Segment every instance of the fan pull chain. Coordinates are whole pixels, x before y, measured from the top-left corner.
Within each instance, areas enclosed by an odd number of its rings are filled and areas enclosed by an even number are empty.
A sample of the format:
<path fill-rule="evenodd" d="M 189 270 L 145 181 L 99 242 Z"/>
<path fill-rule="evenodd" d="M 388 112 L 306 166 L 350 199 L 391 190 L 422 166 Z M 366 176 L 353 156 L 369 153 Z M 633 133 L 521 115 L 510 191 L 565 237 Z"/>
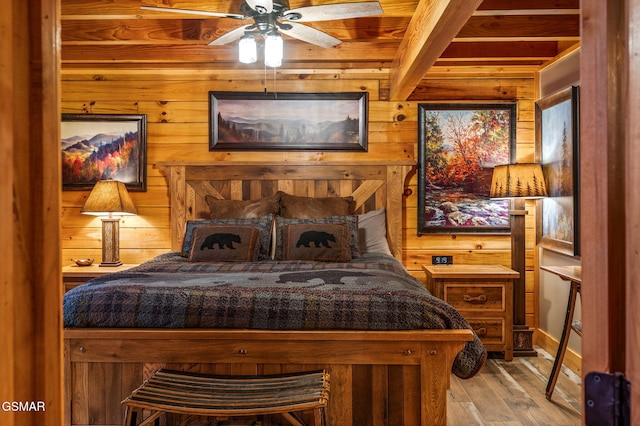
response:
<path fill-rule="evenodd" d="M 274 96 L 277 100 L 277 74 L 275 66 L 273 69 L 273 90 Z M 264 95 L 268 94 L 267 84 L 267 67 L 265 64 L 264 69 Z"/>
<path fill-rule="evenodd" d="M 267 85 L 267 69 L 266 64 L 263 65 L 264 69 L 264 79 L 263 77 L 264 85 L 264 93 L 265 95 L 268 94 Z"/>
<path fill-rule="evenodd" d="M 277 100 L 277 76 L 276 69 L 274 66 L 273 71 L 273 90 L 274 96 Z"/>

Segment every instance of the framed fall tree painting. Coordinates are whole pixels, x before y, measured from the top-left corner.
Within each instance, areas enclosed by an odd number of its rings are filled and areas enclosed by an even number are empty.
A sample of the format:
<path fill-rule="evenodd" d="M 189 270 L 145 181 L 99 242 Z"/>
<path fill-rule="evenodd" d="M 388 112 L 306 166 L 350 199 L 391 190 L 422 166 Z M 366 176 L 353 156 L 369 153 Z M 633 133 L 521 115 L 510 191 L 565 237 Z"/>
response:
<path fill-rule="evenodd" d="M 419 104 L 418 229 L 418 234 L 479 232 L 484 233 L 510 233 L 509 200 L 493 200 L 489 197 L 493 166 L 515 162 L 516 103 L 504 103 L 465 103 L 445 104 L 439 103 Z"/>
<path fill-rule="evenodd" d="M 63 190 L 91 190 L 98 180 L 111 179 L 123 182 L 129 191 L 146 191 L 146 114 L 72 114 L 66 113 L 62 115 L 61 130 L 61 145 L 62 179 Z"/>

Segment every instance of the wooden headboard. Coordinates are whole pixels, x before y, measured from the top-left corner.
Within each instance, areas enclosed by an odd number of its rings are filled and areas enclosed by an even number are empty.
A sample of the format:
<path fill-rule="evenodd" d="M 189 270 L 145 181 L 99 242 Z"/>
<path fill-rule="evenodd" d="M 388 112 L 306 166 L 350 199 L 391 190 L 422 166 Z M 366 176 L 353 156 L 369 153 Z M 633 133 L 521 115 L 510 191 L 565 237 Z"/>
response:
<path fill-rule="evenodd" d="M 295 195 L 312 197 L 353 196 L 356 203 L 356 214 L 385 207 L 387 212 L 387 234 L 391 252 L 401 261 L 402 251 L 403 198 L 405 179 L 414 164 L 397 162 L 388 163 L 372 162 L 344 163 L 338 162 L 292 163 L 288 162 L 266 163 L 211 162 L 207 163 L 177 162 L 161 162 L 156 165 L 169 182 L 171 213 L 171 238 L 172 250 L 180 250 L 186 221 L 192 219 L 207 218 L 211 215 L 204 196 L 210 195 L 223 199 L 245 200 L 262 198 L 280 191 Z"/>

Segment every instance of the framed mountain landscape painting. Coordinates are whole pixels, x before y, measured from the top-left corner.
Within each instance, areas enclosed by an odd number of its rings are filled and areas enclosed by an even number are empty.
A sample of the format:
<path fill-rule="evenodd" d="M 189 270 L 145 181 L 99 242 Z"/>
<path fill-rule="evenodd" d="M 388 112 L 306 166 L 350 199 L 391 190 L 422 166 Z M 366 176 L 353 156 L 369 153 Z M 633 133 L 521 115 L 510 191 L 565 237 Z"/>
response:
<path fill-rule="evenodd" d="M 538 100 L 535 105 L 536 143 L 536 158 L 541 163 L 547 188 L 548 196 L 538 202 L 536 206 L 537 236 L 537 244 L 546 249 L 573 256 L 580 256 L 579 233 L 580 216 L 579 211 L 579 86 L 572 86 Z"/>
<path fill-rule="evenodd" d="M 129 191 L 146 191 L 146 115 L 140 114 L 62 114 L 61 131 L 61 145 L 62 179 L 63 190 L 91 190 L 98 180 L 111 179 L 123 182 Z"/>
<path fill-rule="evenodd" d="M 209 92 L 210 131 L 209 151 L 224 150 L 288 150 L 367 151 L 367 128 L 368 94 L 356 92 L 328 93 L 276 93 Z"/>
<path fill-rule="evenodd" d="M 418 105 L 419 152 L 418 183 L 418 234 L 441 233 L 510 233 L 510 201 L 489 199 L 493 166 L 512 163 L 515 155 L 516 103 L 434 103 Z"/>

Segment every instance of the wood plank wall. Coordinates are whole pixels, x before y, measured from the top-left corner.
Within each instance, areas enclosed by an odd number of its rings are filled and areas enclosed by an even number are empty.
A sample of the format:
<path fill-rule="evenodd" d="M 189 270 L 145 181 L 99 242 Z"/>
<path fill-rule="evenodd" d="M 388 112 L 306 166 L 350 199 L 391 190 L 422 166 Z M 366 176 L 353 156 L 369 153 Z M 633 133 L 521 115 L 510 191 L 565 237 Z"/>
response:
<path fill-rule="evenodd" d="M 517 161 L 534 161 L 534 121 L 535 77 L 531 70 L 507 75 L 491 71 L 481 74 L 468 69 L 458 71 L 434 68 L 407 102 L 388 102 L 389 70 L 331 70 L 323 69 L 293 70 L 279 69 L 274 82 L 273 71 L 238 71 L 195 68 L 181 69 L 101 68 L 96 68 L 62 69 L 62 111 L 68 113 L 89 113 L 146 114 L 148 122 L 148 191 L 131 193 L 139 215 L 122 218 L 120 236 L 120 257 L 124 263 L 138 263 L 170 249 L 168 187 L 164 178 L 153 166 L 157 161 L 172 160 L 280 161 L 293 159 L 313 161 L 334 160 L 417 160 L 418 103 L 441 101 L 517 101 Z M 369 92 L 369 149 L 367 153 L 305 152 L 208 152 L 208 91 L 239 91 L 262 92 L 265 88 L 269 91 L 290 92 Z M 408 181 L 409 194 L 405 200 L 403 261 L 412 274 L 424 282 L 421 264 L 430 262 L 431 255 L 453 255 L 455 263 L 490 263 L 510 265 L 510 237 L 506 235 L 461 234 L 417 236 L 417 179 L 414 172 Z M 92 257 L 99 261 L 101 250 L 101 224 L 98 218 L 79 214 L 88 191 L 63 191 L 62 236 L 63 259 Z M 527 323 L 534 328 L 537 308 L 534 274 L 535 254 L 535 208 L 531 202 L 527 207 Z"/>
<path fill-rule="evenodd" d="M 60 41 L 56 23 L 60 20 L 59 2 L 47 0 L 10 0 L 3 2 L 0 17 L 0 112 L 0 219 L 2 226 L 0 237 L 0 401 L 0 426 L 57 426 L 63 423 L 63 394 L 64 390 L 61 304 L 62 290 L 60 248 L 59 210 L 61 205 L 59 188 L 60 168 L 54 159 L 59 158 L 60 66 Z M 13 402 L 38 410 L 12 410 Z"/>

